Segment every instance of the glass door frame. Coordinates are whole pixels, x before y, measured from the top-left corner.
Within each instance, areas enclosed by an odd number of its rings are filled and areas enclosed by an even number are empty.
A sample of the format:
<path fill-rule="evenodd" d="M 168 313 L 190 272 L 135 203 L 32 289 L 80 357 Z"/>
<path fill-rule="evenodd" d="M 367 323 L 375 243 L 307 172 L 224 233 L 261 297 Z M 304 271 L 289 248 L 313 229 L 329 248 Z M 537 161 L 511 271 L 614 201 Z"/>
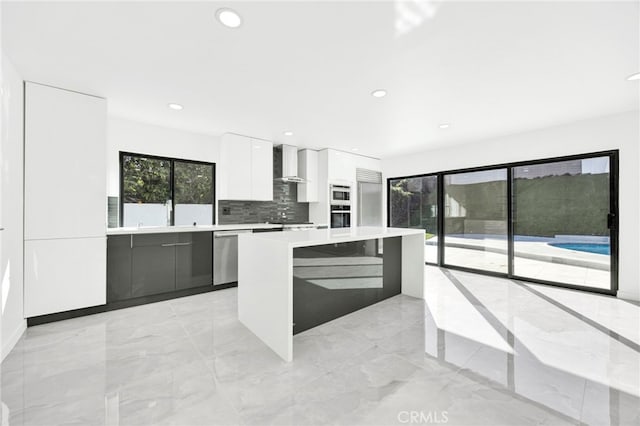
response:
<path fill-rule="evenodd" d="M 437 263 L 424 262 L 425 264 L 443 267 L 451 269 L 541 284 L 611 295 L 615 295 L 618 289 L 619 221 L 619 150 L 604 151 L 573 155 L 499 164 L 495 165 L 460 169 L 398 177 L 387 178 L 387 227 L 391 222 L 390 186 L 392 180 L 437 176 L 437 227 L 438 249 Z M 513 168 L 557 162 L 588 159 L 599 157 L 609 157 L 609 214 L 608 221 L 610 248 L 610 284 L 609 289 L 584 286 L 515 275 L 514 270 L 514 219 Z M 507 250 L 508 272 L 504 273 L 447 264 L 445 260 L 444 221 L 444 176 L 451 174 L 485 171 L 497 169 L 507 169 Z"/>
<path fill-rule="evenodd" d="M 441 230 L 444 229 L 443 224 L 441 224 L 441 219 L 442 215 L 439 213 L 442 211 L 443 203 L 443 197 L 440 196 L 442 188 L 441 181 L 442 183 L 441 172 L 436 172 L 434 173 L 429 173 L 398 177 L 387 178 L 386 193 L 386 209 L 387 227 L 391 227 L 391 180 L 397 180 L 430 177 L 436 177 L 437 179 L 436 185 L 437 189 L 436 203 L 437 215 L 436 226 L 437 230 L 436 234 L 438 239 L 437 244 L 437 262 L 429 262 L 425 261 L 425 265 L 442 266 L 442 262 L 441 255 L 442 251 L 441 244 L 442 240 L 441 235 Z"/>

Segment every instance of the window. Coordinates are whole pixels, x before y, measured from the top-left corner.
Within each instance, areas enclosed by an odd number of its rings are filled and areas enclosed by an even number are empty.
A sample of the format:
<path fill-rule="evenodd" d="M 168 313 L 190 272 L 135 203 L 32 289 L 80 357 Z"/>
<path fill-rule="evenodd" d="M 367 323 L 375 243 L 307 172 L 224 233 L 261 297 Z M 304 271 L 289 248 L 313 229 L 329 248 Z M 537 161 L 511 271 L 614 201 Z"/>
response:
<path fill-rule="evenodd" d="M 610 209 L 610 157 L 598 157 L 515 167 L 513 184 L 514 238 L 514 275 L 554 281 L 560 277 L 568 284 L 606 289 L 610 286 L 611 250 L 608 220 Z M 563 262 L 553 262 L 560 258 Z"/>
<path fill-rule="evenodd" d="M 215 187 L 215 164 L 120 152 L 121 202 L 121 226 L 156 226 L 179 225 L 210 225 L 214 223 Z"/>
<path fill-rule="evenodd" d="M 395 227 L 416 228 L 426 230 L 425 245 L 425 262 L 432 263 L 437 263 L 437 224 L 438 220 L 437 213 L 437 190 L 438 176 L 430 176 L 412 177 L 397 179 L 390 179 L 389 184 L 389 218 L 390 226 Z"/>
<path fill-rule="evenodd" d="M 422 228 L 428 233 L 425 243 L 425 262 L 448 267 L 536 282 L 612 294 L 617 291 L 618 237 L 617 219 L 618 203 L 617 177 L 618 165 L 618 151 L 604 152 L 467 169 L 388 179 L 388 225 L 394 227 Z"/>
<path fill-rule="evenodd" d="M 447 174 L 443 176 L 444 182 L 444 264 L 455 265 L 470 268 L 504 273 L 508 271 L 507 210 L 507 169 L 498 169 L 463 173 Z"/>
<path fill-rule="evenodd" d="M 174 218 L 175 225 L 192 225 L 194 222 L 200 224 L 211 224 L 214 216 L 214 201 L 213 197 L 214 179 L 214 170 L 211 164 L 196 163 L 176 160 L 174 164 L 175 213 Z"/>

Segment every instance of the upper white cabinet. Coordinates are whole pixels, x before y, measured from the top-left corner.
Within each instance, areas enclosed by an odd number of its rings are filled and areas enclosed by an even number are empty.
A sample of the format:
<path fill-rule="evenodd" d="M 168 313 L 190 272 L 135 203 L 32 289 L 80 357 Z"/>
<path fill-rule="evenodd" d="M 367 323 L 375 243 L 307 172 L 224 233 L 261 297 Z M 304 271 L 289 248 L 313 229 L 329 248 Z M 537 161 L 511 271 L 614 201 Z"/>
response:
<path fill-rule="evenodd" d="M 219 194 L 218 198 L 224 200 L 248 200 L 251 198 L 252 170 L 252 155 L 251 138 L 233 134 L 226 134 L 222 136 L 219 170 Z"/>
<path fill-rule="evenodd" d="M 25 198 L 25 235 L 25 240 L 106 236 L 106 99 L 28 82 L 25 89 L 25 178 L 24 182 Z"/>
<path fill-rule="evenodd" d="M 222 136 L 218 179 L 219 183 L 218 192 L 219 190 L 218 200 L 248 200 L 269 201 L 273 200 L 273 144 L 267 141 L 254 139 L 244 136 L 229 133 Z"/>
<path fill-rule="evenodd" d="M 328 178 L 331 183 L 341 183 L 351 185 L 355 183 L 355 170 L 356 166 L 355 163 L 356 155 L 330 149 L 328 151 Z"/>
<path fill-rule="evenodd" d="M 306 180 L 304 183 L 299 183 L 297 189 L 297 202 L 319 202 L 318 152 L 310 149 L 306 149 L 298 151 L 298 176 Z"/>

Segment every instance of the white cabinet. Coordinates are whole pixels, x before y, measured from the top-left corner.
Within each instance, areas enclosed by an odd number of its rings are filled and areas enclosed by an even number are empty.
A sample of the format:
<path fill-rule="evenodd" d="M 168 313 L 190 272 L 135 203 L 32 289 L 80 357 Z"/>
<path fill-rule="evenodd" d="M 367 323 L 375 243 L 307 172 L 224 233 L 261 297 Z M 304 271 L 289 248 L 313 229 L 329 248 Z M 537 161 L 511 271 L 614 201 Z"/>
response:
<path fill-rule="evenodd" d="M 273 144 L 267 141 L 251 139 L 251 163 L 252 167 L 251 172 L 251 200 L 269 201 L 273 201 Z"/>
<path fill-rule="evenodd" d="M 355 155 L 330 149 L 328 151 L 328 178 L 331 183 L 339 183 L 347 185 L 353 185 L 355 180 Z"/>
<path fill-rule="evenodd" d="M 220 158 L 220 172 L 219 177 L 220 183 L 218 198 L 224 200 L 251 200 L 252 171 L 252 150 L 250 138 L 233 134 L 225 134 L 222 138 Z"/>
<path fill-rule="evenodd" d="M 25 89 L 25 178 L 24 182 L 25 198 L 25 240 L 37 239 L 68 238 L 106 235 L 106 103 L 105 99 L 28 82 Z"/>
<path fill-rule="evenodd" d="M 222 137 L 218 180 L 219 184 L 218 191 L 219 191 L 218 200 L 248 200 L 271 201 L 273 197 L 273 144 L 270 142 L 233 134 L 226 134 Z"/>
<path fill-rule="evenodd" d="M 305 149 L 298 151 L 298 169 L 299 177 L 305 179 L 305 183 L 299 183 L 297 187 L 297 202 L 319 202 L 319 187 L 318 164 L 318 152 L 310 149 Z"/>
<path fill-rule="evenodd" d="M 41 240 L 25 241 L 24 250 L 25 269 L 24 274 L 25 286 L 24 290 L 25 316 L 30 317 L 106 304 L 106 236 L 102 237 Z"/>
<path fill-rule="evenodd" d="M 106 99 L 28 82 L 25 86 L 25 152 L 24 271 L 25 316 L 30 317 L 98 305 L 106 303 Z"/>

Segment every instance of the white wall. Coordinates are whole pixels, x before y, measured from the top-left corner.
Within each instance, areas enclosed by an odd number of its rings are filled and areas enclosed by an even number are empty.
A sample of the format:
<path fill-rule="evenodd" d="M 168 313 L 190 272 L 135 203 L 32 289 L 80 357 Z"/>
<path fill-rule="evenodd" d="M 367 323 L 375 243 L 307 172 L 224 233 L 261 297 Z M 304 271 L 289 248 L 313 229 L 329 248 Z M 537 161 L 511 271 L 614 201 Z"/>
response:
<path fill-rule="evenodd" d="M 639 192 L 640 180 L 639 164 L 640 118 L 638 112 L 629 112 L 530 132 L 456 146 L 409 154 L 383 160 L 383 171 L 384 179 L 409 175 L 546 158 L 616 149 L 620 150 L 619 180 L 620 242 L 619 265 L 619 297 L 640 301 L 640 220 Z"/>
<path fill-rule="evenodd" d="M 115 117 L 109 117 L 107 133 L 107 179 L 109 196 L 119 196 L 119 152 L 121 151 L 199 161 L 218 163 L 220 154 L 220 137 L 197 134 L 184 131 L 131 121 Z M 217 166 L 216 174 L 220 173 Z"/>
<path fill-rule="evenodd" d="M 2 118 L 0 158 L 1 165 L 0 206 L 0 225 L 6 229 L 1 232 L 0 258 L 1 298 L 1 348 L 2 360 L 9 353 L 26 328 L 26 323 L 23 313 L 23 81 L 8 58 L 2 54 Z"/>

